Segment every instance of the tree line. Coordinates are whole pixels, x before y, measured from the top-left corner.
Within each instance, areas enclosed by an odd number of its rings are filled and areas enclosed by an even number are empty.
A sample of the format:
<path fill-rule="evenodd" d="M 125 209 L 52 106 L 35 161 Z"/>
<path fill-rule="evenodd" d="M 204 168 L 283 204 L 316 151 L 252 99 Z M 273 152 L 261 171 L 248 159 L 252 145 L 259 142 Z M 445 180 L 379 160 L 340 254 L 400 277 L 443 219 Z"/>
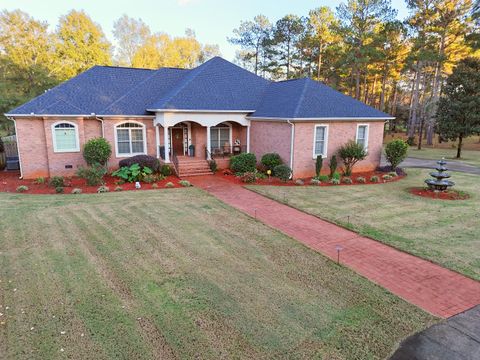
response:
<path fill-rule="evenodd" d="M 248 21 L 242 21 L 239 27 L 235 28 L 228 41 L 241 47 L 236 54 L 237 63 L 261 76 L 276 80 L 282 80 L 308 76 L 327 84 L 378 109 L 397 117 L 396 121 L 390 122 L 390 131 L 402 124 L 406 129 L 411 143 L 417 140 L 419 148 L 424 140 L 432 145 L 439 101 L 446 79 L 458 62 L 469 57 L 479 57 L 479 2 L 474 3 L 470 0 L 406 0 L 409 14 L 403 21 L 397 20 L 397 11 L 388 0 L 347 0 L 334 10 L 325 6 L 311 10 L 306 17 L 288 14 L 272 24 L 266 16 L 259 15 Z"/>
<path fill-rule="evenodd" d="M 95 65 L 116 65 L 155 69 L 163 66 L 191 68 L 220 53 L 217 45 L 202 44 L 197 40 L 194 31 L 187 29 L 184 36 L 174 37 L 164 33 L 153 33 L 148 26 L 140 19 L 131 18 L 125 15 L 115 21 L 113 32 L 116 42 L 115 46 L 107 39 L 100 25 L 94 22 L 85 12 L 73 10 L 60 18 L 55 30 L 50 32 L 47 22 L 37 20 L 21 10 L 9 11 L 0 11 L 0 129 L 7 128 L 7 133 L 13 132 L 12 124 L 3 117 L 4 113 L 40 94 L 59 83 L 77 75 Z"/>

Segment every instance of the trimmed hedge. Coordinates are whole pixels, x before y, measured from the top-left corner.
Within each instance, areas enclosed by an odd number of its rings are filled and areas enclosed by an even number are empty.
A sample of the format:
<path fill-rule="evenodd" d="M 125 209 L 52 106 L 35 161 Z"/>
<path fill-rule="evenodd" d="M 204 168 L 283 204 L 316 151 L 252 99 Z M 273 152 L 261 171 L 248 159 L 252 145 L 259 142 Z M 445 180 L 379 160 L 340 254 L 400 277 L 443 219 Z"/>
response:
<path fill-rule="evenodd" d="M 286 165 L 278 165 L 273 169 L 274 176 L 278 177 L 281 180 L 285 182 L 286 182 L 291 178 L 292 174 L 292 170 Z"/>
<path fill-rule="evenodd" d="M 83 156 L 88 165 L 93 165 L 97 163 L 102 165 L 106 164 L 112 153 L 111 145 L 106 139 L 102 138 L 92 138 L 85 143 L 83 150 Z"/>
<path fill-rule="evenodd" d="M 256 163 L 257 163 L 255 155 L 252 153 L 244 153 L 234 156 L 230 160 L 230 169 L 235 173 L 240 173 L 242 174 L 248 172 L 255 172 L 256 168 Z"/>
<path fill-rule="evenodd" d="M 160 168 L 160 164 L 157 158 L 152 156 L 146 155 L 138 155 L 124 159 L 119 162 L 119 166 L 120 168 L 125 167 L 129 167 L 134 164 L 138 164 L 141 168 L 146 167 L 150 168 L 154 173 L 155 173 L 159 172 Z"/>

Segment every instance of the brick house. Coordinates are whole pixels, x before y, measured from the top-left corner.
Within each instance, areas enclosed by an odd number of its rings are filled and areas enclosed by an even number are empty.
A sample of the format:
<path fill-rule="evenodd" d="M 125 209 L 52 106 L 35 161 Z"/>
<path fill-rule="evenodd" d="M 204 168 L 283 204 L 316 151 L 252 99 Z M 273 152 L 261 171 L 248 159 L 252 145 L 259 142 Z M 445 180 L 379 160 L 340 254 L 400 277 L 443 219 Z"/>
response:
<path fill-rule="evenodd" d="M 243 152 L 254 152 L 258 159 L 267 152 L 277 152 L 292 169 L 295 177 L 306 177 L 314 174 L 316 156 L 321 155 L 327 159 L 345 142 L 352 139 L 362 143 L 368 150 L 368 157 L 357 165 L 357 171 L 372 170 L 379 165 L 381 153 L 384 123 L 390 116 L 338 92 L 323 84 L 307 78 L 276 82 L 265 80 L 219 57 L 215 57 L 194 69 L 163 68 L 154 70 L 101 66 L 96 66 L 48 91 L 5 115 L 15 123 L 22 176 L 27 179 L 57 175 L 73 175 L 79 166 L 85 165 L 81 151 L 84 143 L 93 137 L 104 137 L 112 144 L 113 154 L 108 166 L 114 170 L 121 159 L 139 154 L 146 154 L 158 157 L 164 163 L 173 163 L 180 175 L 205 171 L 206 160 L 214 158 L 220 168 L 227 167 L 230 156 Z"/>

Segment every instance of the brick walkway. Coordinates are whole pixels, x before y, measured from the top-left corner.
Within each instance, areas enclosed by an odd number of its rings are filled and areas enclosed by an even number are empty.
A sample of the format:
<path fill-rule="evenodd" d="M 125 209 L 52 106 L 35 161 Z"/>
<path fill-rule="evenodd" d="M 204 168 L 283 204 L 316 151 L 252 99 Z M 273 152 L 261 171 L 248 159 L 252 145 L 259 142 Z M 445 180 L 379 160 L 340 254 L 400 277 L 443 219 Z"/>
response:
<path fill-rule="evenodd" d="M 266 224 L 279 230 L 332 259 L 337 259 L 336 246 L 340 245 L 343 249 L 340 256 L 341 263 L 409 302 L 439 317 L 447 318 L 480 304 L 480 283 L 427 261 L 400 251 L 376 241 L 366 238 L 313 216 L 279 203 L 225 180 L 211 176 L 198 176 L 189 179 L 194 185 L 207 191 L 226 203 L 252 216 Z"/>

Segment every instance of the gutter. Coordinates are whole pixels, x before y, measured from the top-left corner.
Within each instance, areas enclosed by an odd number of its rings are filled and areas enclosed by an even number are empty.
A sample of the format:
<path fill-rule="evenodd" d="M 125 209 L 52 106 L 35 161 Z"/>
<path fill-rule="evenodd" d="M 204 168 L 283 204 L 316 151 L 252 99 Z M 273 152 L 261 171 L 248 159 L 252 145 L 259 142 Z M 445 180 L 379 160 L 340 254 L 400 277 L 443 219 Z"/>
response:
<path fill-rule="evenodd" d="M 16 120 L 12 117 L 7 116 L 7 119 L 12 121 L 14 122 L 15 136 L 16 134 L 17 149 L 19 161 L 20 175 L 19 179 L 23 179 L 22 161 L 21 160 L 20 150 L 19 137 L 17 131 L 17 127 Z"/>
<path fill-rule="evenodd" d="M 291 135 L 290 154 L 290 169 L 292 169 L 292 176 L 293 178 L 293 174 L 294 156 L 294 145 L 295 129 L 295 125 L 289 120 L 287 120 L 287 123 L 291 125 Z"/>

